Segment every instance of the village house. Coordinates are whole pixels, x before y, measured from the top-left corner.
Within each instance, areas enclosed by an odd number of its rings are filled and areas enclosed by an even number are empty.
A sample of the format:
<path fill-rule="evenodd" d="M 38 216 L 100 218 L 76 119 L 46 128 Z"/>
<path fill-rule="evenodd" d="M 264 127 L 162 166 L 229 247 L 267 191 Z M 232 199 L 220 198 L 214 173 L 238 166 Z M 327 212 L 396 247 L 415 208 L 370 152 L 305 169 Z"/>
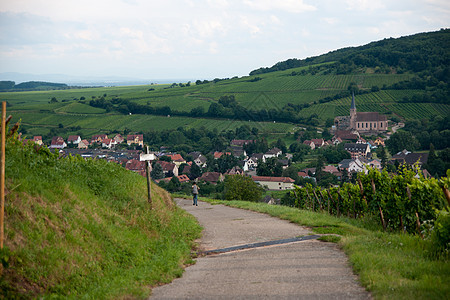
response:
<path fill-rule="evenodd" d="M 240 157 L 242 156 L 247 157 L 247 153 L 246 152 L 243 148 L 242 146 L 236 146 L 232 145 L 230 146 L 231 150 L 231 153 L 236 157 Z"/>
<path fill-rule="evenodd" d="M 98 135 L 93 135 L 91 139 L 91 144 L 94 143 L 102 143 L 103 140 L 108 138 L 106 134 L 100 134 Z"/>
<path fill-rule="evenodd" d="M 286 190 L 293 189 L 294 187 L 294 180 L 288 177 L 280 177 L 258 176 L 252 176 L 252 180 L 257 183 L 258 183 L 263 186 L 268 186 L 266 187 L 270 190 Z"/>
<path fill-rule="evenodd" d="M 88 141 L 84 139 L 85 140 L 81 140 L 78 144 L 78 149 L 88 149 L 89 145 L 89 142 Z"/>
<path fill-rule="evenodd" d="M 146 177 L 146 166 L 145 161 L 141 161 L 133 159 L 127 161 L 125 167 L 127 169 L 135 172 L 138 173 L 143 176 Z"/>
<path fill-rule="evenodd" d="M 217 152 L 217 151 L 213 153 L 213 157 L 214 159 L 218 159 L 222 157 L 224 155 L 231 155 L 231 152 Z"/>
<path fill-rule="evenodd" d="M 181 164 L 186 163 L 186 160 L 179 154 L 167 154 L 168 157 L 170 157 L 171 161 L 179 167 Z"/>
<path fill-rule="evenodd" d="M 176 176 L 180 183 L 185 183 L 190 181 L 189 177 L 187 175 L 181 174 L 183 175 Z M 161 180 L 156 180 L 157 183 L 162 182 L 160 181 L 170 182 L 173 177 L 166 177 L 168 178 L 159 179 Z"/>
<path fill-rule="evenodd" d="M 117 135 L 113 138 L 116 144 L 120 144 L 124 142 L 124 137 L 123 139 L 122 135 L 118 134 L 115 134 Z"/>
<path fill-rule="evenodd" d="M 68 138 L 67 143 L 69 144 L 78 145 L 81 141 L 81 137 L 78 135 L 70 135 Z"/>
<path fill-rule="evenodd" d="M 370 148 L 368 144 L 367 144 L 348 143 L 344 145 L 344 149 L 350 153 L 353 160 L 354 159 L 361 157 L 367 157 L 370 152 Z"/>
<path fill-rule="evenodd" d="M 39 145 L 43 145 L 42 136 L 34 136 L 33 138 L 33 142 Z"/>
<path fill-rule="evenodd" d="M 349 173 L 356 172 L 363 172 L 367 173 L 367 170 L 363 162 L 361 162 L 358 158 L 356 159 L 345 159 L 341 161 L 338 165 L 340 170 L 345 170 Z"/>
<path fill-rule="evenodd" d="M 135 135 L 127 135 L 127 144 L 129 145 L 136 144 L 140 146 L 142 146 L 144 145 L 143 138 L 143 134 L 139 134 Z"/>
<path fill-rule="evenodd" d="M 374 141 L 374 145 L 376 145 L 378 147 L 383 146 L 383 147 L 385 146 L 385 142 L 383 138 L 379 137 Z"/>
<path fill-rule="evenodd" d="M 370 159 L 362 158 L 363 157 L 359 158 L 361 162 L 368 166 L 369 166 L 375 169 L 381 170 L 382 168 L 381 161 L 377 159 Z"/>
<path fill-rule="evenodd" d="M 263 157 L 265 160 L 269 158 L 276 157 L 280 157 L 278 156 L 282 155 L 282 151 L 278 148 L 274 147 L 276 148 L 271 149 L 263 155 Z"/>
<path fill-rule="evenodd" d="M 244 171 L 241 167 L 237 166 L 234 167 L 226 172 L 225 174 L 228 175 L 244 175 Z"/>
<path fill-rule="evenodd" d="M 324 146 L 325 145 L 325 141 L 322 139 L 312 139 L 311 142 L 314 143 L 315 148 L 320 148 Z"/>
<path fill-rule="evenodd" d="M 198 180 L 213 183 L 211 184 L 216 184 L 224 180 L 224 176 L 220 173 L 216 172 L 206 172 L 202 174 L 202 176 L 198 178 Z"/>
<path fill-rule="evenodd" d="M 68 146 L 67 145 L 62 137 L 58 136 L 52 138 L 51 145 L 50 144 L 49 149 L 63 149 Z"/>
<path fill-rule="evenodd" d="M 235 139 L 230 142 L 231 147 L 232 146 L 238 146 L 243 147 L 243 146 L 254 142 L 254 140 L 239 140 Z"/>
<path fill-rule="evenodd" d="M 396 161 L 400 164 L 406 164 L 411 166 L 417 163 L 420 167 L 424 164 L 426 164 L 428 160 L 428 153 L 415 153 L 408 151 L 406 149 L 402 151 L 392 156 L 392 157 L 389 161 L 390 164 L 394 164 Z"/>
<path fill-rule="evenodd" d="M 199 156 L 195 159 L 194 158 L 194 163 L 201 168 L 203 168 L 207 166 L 207 158 L 205 156 L 201 155 Z"/>
<path fill-rule="evenodd" d="M 169 177 L 178 176 L 178 167 L 176 164 L 164 161 L 156 161 L 156 163 L 160 164 L 162 167 L 165 177 Z"/>
<path fill-rule="evenodd" d="M 306 140 L 302 143 L 305 145 L 309 146 L 311 149 L 312 150 L 316 149 L 315 148 L 315 144 L 310 140 Z"/>
<path fill-rule="evenodd" d="M 107 138 L 102 141 L 102 147 L 105 148 L 111 149 L 115 144 L 116 144 L 114 139 L 111 139 Z"/>

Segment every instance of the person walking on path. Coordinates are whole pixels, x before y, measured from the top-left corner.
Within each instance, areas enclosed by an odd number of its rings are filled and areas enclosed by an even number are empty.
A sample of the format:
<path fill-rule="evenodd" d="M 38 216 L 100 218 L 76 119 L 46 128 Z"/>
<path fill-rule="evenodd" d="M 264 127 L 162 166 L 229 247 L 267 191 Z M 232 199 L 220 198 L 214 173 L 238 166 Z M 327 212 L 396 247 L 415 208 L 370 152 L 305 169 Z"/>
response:
<path fill-rule="evenodd" d="M 198 202 L 197 204 L 198 198 L 198 192 L 199 188 L 195 182 L 194 183 L 192 187 L 193 201 L 193 205 L 198 206 Z"/>

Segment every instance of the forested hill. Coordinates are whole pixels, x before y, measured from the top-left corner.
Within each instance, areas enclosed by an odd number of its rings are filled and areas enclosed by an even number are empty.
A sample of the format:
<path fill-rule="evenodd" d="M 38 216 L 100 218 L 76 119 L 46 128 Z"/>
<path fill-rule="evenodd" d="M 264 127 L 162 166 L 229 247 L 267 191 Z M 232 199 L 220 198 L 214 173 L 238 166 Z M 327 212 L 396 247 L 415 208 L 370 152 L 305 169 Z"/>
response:
<path fill-rule="evenodd" d="M 0 81 L 0 92 L 9 91 L 25 91 L 40 90 L 44 90 L 65 89 L 69 87 L 65 84 L 61 83 L 56 83 L 36 81 L 24 82 L 17 84 L 13 81 Z"/>
<path fill-rule="evenodd" d="M 400 73 L 409 72 L 430 74 L 438 80 L 448 82 L 449 74 L 450 50 L 450 29 L 442 29 L 439 31 L 426 33 L 422 33 L 404 37 L 384 39 L 380 41 L 373 42 L 363 46 L 343 48 L 323 55 L 304 59 L 290 59 L 277 63 L 271 67 L 264 67 L 251 71 L 249 75 L 254 75 L 325 63 L 328 64 L 319 69 L 315 68 L 313 72 L 323 72 L 330 74 L 344 75 L 364 72 L 369 68 L 373 68 L 374 73 Z"/>

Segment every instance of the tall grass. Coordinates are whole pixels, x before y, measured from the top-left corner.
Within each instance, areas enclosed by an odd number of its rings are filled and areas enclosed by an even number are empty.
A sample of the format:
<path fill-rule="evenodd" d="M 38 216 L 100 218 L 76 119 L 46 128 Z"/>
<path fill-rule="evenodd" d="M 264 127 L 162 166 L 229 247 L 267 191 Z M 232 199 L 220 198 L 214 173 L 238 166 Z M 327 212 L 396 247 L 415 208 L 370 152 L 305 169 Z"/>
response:
<path fill-rule="evenodd" d="M 44 148 L 39 149 L 31 144 L 24 147 L 15 139 L 8 141 L 6 154 L 7 160 L 7 197 L 5 209 L 5 249 L 0 253 L 3 269 L 0 280 L 1 294 L 4 298 L 13 298 L 51 296 L 79 299 L 146 297 L 150 294 L 152 286 L 169 281 L 182 275 L 184 264 L 191 263 L 190 253 L 193 246 L 193 240 L 199 237 L 201 229 L 194 219 L 175 206 L 168 193 L 152 185 L 152 208 L 147 201 L 146 182 L 144 178 L 115 164 L 100 160 L 85 160 L 81 158 L 61 158 Z"/>

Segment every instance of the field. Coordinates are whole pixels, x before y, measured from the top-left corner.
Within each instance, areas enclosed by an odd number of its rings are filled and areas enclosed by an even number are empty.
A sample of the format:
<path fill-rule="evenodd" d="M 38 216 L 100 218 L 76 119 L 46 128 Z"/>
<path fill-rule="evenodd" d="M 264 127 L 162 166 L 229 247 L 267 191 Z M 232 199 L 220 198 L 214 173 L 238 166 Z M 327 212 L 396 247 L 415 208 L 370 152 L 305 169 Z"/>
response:
<path fill-rule="evenodd" d="M 193 108 L 202 107 L 206 113 L 211 104 L 224 95 L 234 95 L 238 103 L 248 110 L 273 109 L 280 112 L 287 103 L 295 105 L 306 104 L 310 106 L 301 110 L 298 116 L 306 118 L 316 114 L 322 126 L 326 120 L 341 115 L 348 115 L 351 98 L 347 97 L 325 103 L 321 99 L 334 96 L 340 92 L 346 91 L 350 83 L 356 83 L 359 88 L 368 92 L 357 96 L 356 103 L 358 111 L 375 111 L 406 120 L 428 118 L 436 116 L 447 116 L 450 112 L 450 104 L 414 103 L 398 103 L 406 96 L 410 96 L 423 92 L 416 90 L 393 90 L 385 89 L 370 93 L 371 88 L 375 86 L 379 88 L 409 79 L 413 76 L 409 74 L 304 75 L 291 76 L 292 72 L 300 72 L 305 68 L 298 68 L 289 70 L 212 82 L 184 87 L 165 85 L 151 85 L 119 87 L 78 88 L 63 90 L 28 92 L 0 93 L 0 101 L 7 101 L 9 114 L 13 115 L 15 120 L 21 119 L 30 134 L 44 133 L 57 126 L 72 127 L 79 133 L 107 132 L 128 129 L 136 131 L 175 129 L 181 126 L 190 128 L 204 126 L 209 129 L 216 129 L 220 131 L 232 130 L 243 124 L 258 128 L 265 132 L 281 133 L 290 131 L 298 124 L 260 123 L 220 119 L 191 118 L 178 116 L 172 116 L 178 113 L 189 113 Z M 166 106 L 170 107 L 173 113 L 170 118 L 162 116 L 138 115 L 128 116 L 89 106 L 89 100 L 101 98 L 108 100 L 121 99 L 156 108 Z M 57 103 L 50 103 L 52 98 L 56 98 Z"/>

